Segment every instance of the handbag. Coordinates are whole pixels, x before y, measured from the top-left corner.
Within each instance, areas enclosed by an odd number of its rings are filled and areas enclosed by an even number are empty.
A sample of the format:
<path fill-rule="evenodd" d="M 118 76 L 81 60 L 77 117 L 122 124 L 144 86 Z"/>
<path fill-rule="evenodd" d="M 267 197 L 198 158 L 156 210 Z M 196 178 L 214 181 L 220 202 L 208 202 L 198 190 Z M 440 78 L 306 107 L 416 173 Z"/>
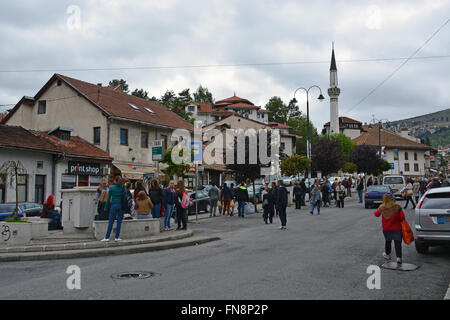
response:
<path fill-rule="evenodd" d="M 406 196 L 413 196 L 413 190 L 409 189 L 407 189 L 406 194 Z"/>
<path fill-rule="evenodd" d="M 407 222 L 405 218 L 401 223 L 402 231 L 402 236 L 404 243 L 408 245 L 414 241 L 414 235 L 408 223 Z"/>

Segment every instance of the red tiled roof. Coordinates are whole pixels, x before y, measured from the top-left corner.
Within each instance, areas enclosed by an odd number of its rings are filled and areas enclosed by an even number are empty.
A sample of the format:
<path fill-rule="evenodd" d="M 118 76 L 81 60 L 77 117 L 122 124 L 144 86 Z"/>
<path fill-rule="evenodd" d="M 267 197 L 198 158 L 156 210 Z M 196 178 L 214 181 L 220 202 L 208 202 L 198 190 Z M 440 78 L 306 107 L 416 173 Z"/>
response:
<path fill-rule="evenodd" d="M 249 100 L 245 99 L 235 96 L 234 96 L 216 102 L 216 105 L 219 105 L 232 104 L 240 102 L 250 104 L 254 105 Z"/>
<path fill-rule="evenodd" d="M 286 133 L 280 133 L 281 136 L 290 137 L 302 138 L 303 137 L 294 134 Z"/>
<path fill-rule="evenodd" d="M 270 122 L 268 123 L 271 127 L 276 128 L 292 128 L 288 125 L 275 122 Z"/>
<path fill-rule="evenodd" d="M 269 111 L 265 109 L 260 109 L 256 112 L 261 113 L 269 113 Z"/>
<path fill-rule="evenodd" d="M 211 104 L 206 102 L 195 102 L 196 105 L 198 105 L 198 112 L 201 113 L 208 113 L 213 112 L 213 109 Z"/>
<path fill-rule="evenodd" d="M 5 115 L 1 113 L 0 114 L 0 123 L 1 123 L 3 119 L 4 119 L 6 115 Z"/>
<path fill-rule="evenodd" d="M 234 103 L 236 104 L 231 104 L 227 106 L 226 107 L 226 108 L 231 109 L 258 109 L 260 108 L 252 104 L 244 103 Z"/>
<path fill-rule="evenodd" d="M 214 111 L 210 114 L 215 115 L 222 116 L 226 116 L 234 114 L 234 112 L 230 111 L 226 111 L 216 110 L 218 111 Z"/>
<path fill-rule="evenodd" d="M 431 150 L 432 147 L 419 143 L 403 137 L 395 133 L 385 129 L 381 129 L 381 145 L 390 148 L 414 149 L 423 150 Z M 358 145 L 366 145 L 379 146 L 379 130 L 378 125 L 373 125 L 371 128 L 367 127 L 367 131 L 361 133 L 361 135 L 352 140 Z"/>
<path fill-rule="evenodd" d="M 153 101 L 148 101 L 135 96 L 126 94 L 115 90 L 82 81 L 65 76 L 57 74 L 56 75 L 74 88 L 82 93 L 95 104 L 101 108 L 107 113 L 112 116 L 129 120 L 134 120 L 171 128 L 179 128 L 193 130 L 193 126 L 176 114 L 167 109 L 165 106 Z M 132 109 L 129 105 L 130 103 L 135 105 L 141 110 L 137 111 Z M 146 107 L 153 111 L 153 115 L 144 108 Z"/>
<path fill-rule="evenodd" d="M 0 125 L 0 147 L 24 149 L 54 153 L 69 156 L 87 158 L 96 158 L 111 161 L 112 159 L 107 153 L 84 140 L 78 137 L 72 136 L 70 141 L 64 141 L 45 132 L 41 132 L 24 129 L 24 127 Z"/>

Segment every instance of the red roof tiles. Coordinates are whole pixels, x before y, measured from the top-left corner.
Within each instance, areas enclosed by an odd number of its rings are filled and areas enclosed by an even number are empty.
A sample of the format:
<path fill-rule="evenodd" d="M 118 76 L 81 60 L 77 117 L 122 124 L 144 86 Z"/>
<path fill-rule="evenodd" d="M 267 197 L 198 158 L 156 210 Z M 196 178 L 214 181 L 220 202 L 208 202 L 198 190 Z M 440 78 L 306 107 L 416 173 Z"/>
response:
<path fill-rule="evenodd" d="M 93 158 L 111 161 L 112 159 L 109 155 L 100 149 L 80 138 L 72 136 L 70 141 L 64 141 L 45 132 L 41 132 L 24 129 L 24 127 L 0 125 L 0 147 L 23 149 L 61 154 L 67 156 L 87 158 Z"/>

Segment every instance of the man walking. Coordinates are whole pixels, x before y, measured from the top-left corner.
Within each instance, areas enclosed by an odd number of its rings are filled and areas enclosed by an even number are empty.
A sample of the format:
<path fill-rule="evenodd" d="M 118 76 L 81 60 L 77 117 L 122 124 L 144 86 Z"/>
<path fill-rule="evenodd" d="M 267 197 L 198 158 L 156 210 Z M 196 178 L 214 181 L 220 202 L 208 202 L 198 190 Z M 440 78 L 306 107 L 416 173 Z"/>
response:
<path fill-rule="evenodd" d="M 272 186 L 273 198 L 275 206 L 275 214 L 277 218 L 279 214 L 278 205 L 278 188 L 276 184 L 276 182 L 272 182 Z"/>
<path fill-rule="evenodd" d="M 299 183 L 299 181 L 296 181 L 293 190 L 293 194 L 296 207 L 296 209 L 301 209 L 301 200 L 302 189 Z"/>
<path fill-rule="evenodd" d="M 247 202 L 249 201 L 248 192 L 247 187 L 246 189 L 245 184 L 246 183 L 242 182 L 236 192 L 236 198 L 238 202 L 238 216 L 244 218 L 244 211 L 246 203 Z"/>
<path fill-rule="evenodd" d="M 352 179 L 350 176 L 347 181 L 347 192 L 349 197 L 351 197 L 352 180 Z"/>
<path fill-rule="evenodd" d="M 362 203 L 363 201 L 364 182 L 364 181 L 360 176 L 357 181 L 357 190 L 359 199 L 359 203 Z"/>
<path fill-rule="evenodd" d="M 225 210 L 227 211 L 227 215 L 230 215 L 230 205 L 232 197 L 232 194 L 230 188 L 229 189 L 226 183 L 225 183 L 222 190 L 222 210 L 222 214 L 225 215 Z"/>
<path fill-rule="evenodd" d="M 338 184 L 336 188 L 337 195 L 338 199 L 337 201 L 338 205 L 338 208 L 344 208 L 344 204 L 346 188 L 342 184 L 341 182 L 338 182 Z"/>
<path fill-rule="evenodd" d="M 219 190 L 216 186 L 214 182 L 212 183 L 212 187 L 209 189 L 208 194 L 210 198 L 210 205 L 211 209 L 210 216 L 216 216 L 217 204 L 218 204 L 219 196 Z"/>
<path fill-rule="evenodd" d="M 231 183 L 231 187 L 230 188 L 232 196 L 232 202 L 235 202 L 236 200 L 236 189 L 233 183 Z M 235 205 L 231 206 L 231 212 L 230 216 L 233 216 L 234 212 L 234 206 Z"/>
<path fill-rule="evenodd" d="M 305 183 L 305 179 L 302 179 L 301 184 L 300 182 L 301 192 L 301 205 L 306 206 L 305 199 L 307 191 L 307 188 Z"/>
<path fill-rule="evenodd" d="M 283 184 L 283 180 L 279 180 L 278 183 L 277 194 L 277 198 L 278 212 L 281 224 L 280 230 L 286 230 L 287 218 L 286 214 L 286 210 L 288 203 L 288 192 L 286 188 L 285 188 Z"/>

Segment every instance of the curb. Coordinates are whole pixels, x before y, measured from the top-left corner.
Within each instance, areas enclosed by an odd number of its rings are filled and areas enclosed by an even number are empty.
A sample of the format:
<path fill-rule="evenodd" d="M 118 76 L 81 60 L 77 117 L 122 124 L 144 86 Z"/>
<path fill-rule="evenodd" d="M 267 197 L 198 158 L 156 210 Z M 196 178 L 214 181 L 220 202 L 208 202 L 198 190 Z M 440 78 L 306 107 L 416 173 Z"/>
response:
<path fill-rule="evenodd" d="M 66 250 L 98 249 L 103 248 L 107 248 L 125 246 L 147 244 L 165 241 L 177 240 L 185 238 L 192 237 L 194 234 L 192 230 L 185 232 L 174 233 L 168 236 L 160 235 L 148 238 L 129 239 L 118 242 L 111 241 L 111 242 L 104 243 L 94 239 L 89 241 L 77 242 L 50 244 L 45 244 L 29 246 L 16 246 L 4 248 L 0 248 L 0 254 L 13 253 L 36 252 L 61 251 Z"/>
<path fill-rule="evenodd" d="M 450 300 L 450 284 L 449 287 L 447 291 L 445 296 L 444 296 L 443 300 Z"/>
<path fill-rule="evenodd" d="M 132 245 L 127 245 L 112 247 L 91 249 L 71 250 L 40 252 L 6 253 L 6 254 L 0 255 L 0 262 L 29 261 L 45 260 L 66 259 L 85 258 L 118 255 L 132 254 L 156 251 L 179 248 L 190 246 L 198 245 L 218 240 L 221 238 L 218 237 L 189 237 L 189 238 L 178 240 L 163 241 L 163 243 L 156 243 Z"/>

